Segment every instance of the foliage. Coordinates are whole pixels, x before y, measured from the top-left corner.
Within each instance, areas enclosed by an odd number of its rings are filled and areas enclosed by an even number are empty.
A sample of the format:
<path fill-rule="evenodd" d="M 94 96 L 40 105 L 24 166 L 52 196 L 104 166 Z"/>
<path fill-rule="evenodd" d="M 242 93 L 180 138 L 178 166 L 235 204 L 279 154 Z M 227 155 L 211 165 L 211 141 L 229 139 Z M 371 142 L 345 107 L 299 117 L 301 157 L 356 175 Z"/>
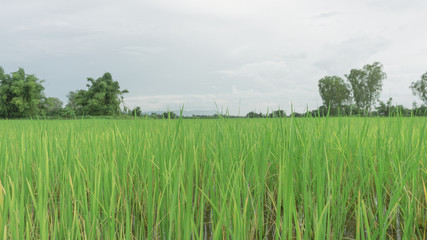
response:
<path fill-rule="evenodd" d="M 274 111 L 268 115 L 271 118 L 281 118 L 286 117 L 286 112 L 285 114 L 284 110 L 277 110 L 275 111 Z"/>
<path fill-rule="evenodd" d="M 322 98 L 324 106 L 330 109 L 330 113 L 336 114 L 342 106 L 350 100 L 350 92 L 348 84 L 345 83 L 343 79 L 337 76 L 327 76 L 319 80 L 318 85 L 319 89 L 319 93 Z"/>
<path fill-rule="evenodd" d="M 406 108 L 402 105 L 396 105 L 398 106 L 392 105 L 392 98 L 388 98 L 390 99 L 385 103 L 382 101 L 379 102 L 379 105 L 380 106 L 376 107 L 377 112 L 375 113 L 379 116 L 410 116 L 411 114 L 411 110 L 407 108 Z"/>
<path fill-rule="evenodd" d="M 253 111 L 252 111 L 248 113 L 247 113 L 246 117 L 249 118 L 261 118 L 266 117 L 261 113 L 257 113 Z"/>
<path fill-rule="evenodd" d="M 363 110 L 365 114 L 370 112 L 372 106 L 375 104 L 379 97 L 381 90 L 382 90 L 383 80 L 386 79 L 386 75 L 383 71 L 383 65 L 377 61 L 372 64 L 368 64 L 363 67 L 363 69 L 352 69 L 348 75 L 345 75 L 351 87 L 352 96 L 355 103 L 356 107 Z"/>
<path fill-rule="evenodd" d="M 74 92 L 70 92 L 67 96 L 69 100 L 67 107 L 71 108 L 78 115 L 83 115 L 81 114 L 98 116 L 103 115 L 115 115 L 120 114 L 120 105 L 123 101 L 123 94 L 128 93 L 128 90 L 121 90 L 118 82 L 113 80 L 110 73 L 105 73 L 103 76 L 95 80 L 93 78 L 89 78 L 86 80 L 90 83 L 87 84 L 88 90 L 78 90 Z"/>
<path fill-rule="evenodd" d="M 150 114 L 150 118 L 155 119 L 163 118 L 161 116 L 161 115 L 154 112 Z"/>
<path fill-rule="evenodd" d="M 58 116 L 63 114 L 63 110 L 64 110 L 62 107 L 63 103 L 60 99 L 52 97 L 44 97 L 41 100 L 40 104 L 39 102 L 39 111 L 42 116 Z"/>
<path fill-rule="evenodd" d="M 76 112 L 80 112 L 81 111 L 83 102 L 80 102 L 84 100 L 84 94 L 85 90 L 78 90 L 76 91 L 71 91 L 65 96 L 68 98 L 68 102 L 66 106 L 66 108 L 68 108 Z M 78 93 L 81 92 L 83 93 Z"/>
<path fill-rule="evenodd" d="M 129 110 L 129 115 L 138 117 L 142 116 L 142 112 L 140 107 L 138 106 L 136 107 L 130 111 Z"/>
<path fill-rule="evenodd" d="M 169 112 L 164 112 L 162 115 L 163 118 L 166 119 L 173 119 L 177 118 L 177 115 L 173 112 L 167 111 Z"/>
<path fill-rule="evenodd" d="M 397 234 L 403 239 L 426 239 L 427 215 L 427 166 L 425 162 L 427 134 L 425 118 L 335 118 L 233 119 L 160 121 L 147 119 L 107 120 L 100 119 L 60 121 L 1 121 L 0 181 L 5 189 L 0 236 L 5 239 L 398 239 Z"/>
<path fill-rule="evenodd" d="M 0 67 L 0 117 L 13 118 L 33 116 L 37 115 L 39 109 L 39 105 L 42 100 L 44 87 L 42 85 L 43 81 L 38 79 L 35 75 L 26 74 L 23 68 L 19 68 L 19 70 L 10 74 L 5 74 L 3 68 Z"/>
<path fill-rule="evenodd" d="M 379 101 L 379 105 L 380 106 L 376 107 L 377 113 L 379 116 L 390 116 L 394 109 L 391 108 L 393 108 L 392 103 L 392 98 L 390 98 L 385 104 L 383 101 Z"/>
<path fill-rule="evenodd" d="M 427 107 L 426 105 L 422 105 L 422 106 L 412 109 L 414 116 L 427 116 Z"/>
<path fill-rule="evenodd" d="M 410 87 L 414 96 L 419 96 L 419 97 L 427 106 L 427 72 L 421 76 L 421 79 L 415 82 L 411 82 L 413 83 L 410 85 Z"/>

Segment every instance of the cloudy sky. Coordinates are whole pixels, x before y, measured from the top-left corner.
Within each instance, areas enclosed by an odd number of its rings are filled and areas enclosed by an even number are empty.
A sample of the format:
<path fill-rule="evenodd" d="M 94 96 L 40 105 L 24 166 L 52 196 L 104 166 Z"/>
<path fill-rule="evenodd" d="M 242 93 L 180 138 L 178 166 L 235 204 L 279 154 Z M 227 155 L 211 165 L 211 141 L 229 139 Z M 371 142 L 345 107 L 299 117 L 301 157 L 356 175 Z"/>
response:
<path fill-rule="evenodd" d="M 65 102 L 68 91 L 85 88 L 87 77 L 99 77 L 105 72 L 110 72 L 123 88 L 131 92 L 125 96 L 125 102 L 128 107 L 140 106 L 144 111 L 178 109 L 182 104 L 186 110 L 203 110 L 228 109 L 233 114 L 244 114 L 252 110 L 265 112 L 269 109 L 290 109 L 291 103 L 297 111 L 320 106 L 321 102 L 316 82 L 325 75 L 337 75 L 342 77 L 352 69 L 378 61 L 382 63 L 388 78 L 384 83 L 381 99 L 386 100 L 391 96 L 397 103 L 409 106 L 418 99 L 412 95 L 409 85 L 427 71 L 427 35 L 425 24 L 427 20 L 427 0 L 365 0 L 353 1 L 331 0 L 322 1 L 304 0 L 292 1 L 280 0 L 124 0 L 120 1 L 100 0 L 39 0 L 35 1 L 13 0 L 0 0 L 0 65 L 8 72 L 16 71 L 20 67 L 44 80 L 46 96 L 58 97 Z"/>

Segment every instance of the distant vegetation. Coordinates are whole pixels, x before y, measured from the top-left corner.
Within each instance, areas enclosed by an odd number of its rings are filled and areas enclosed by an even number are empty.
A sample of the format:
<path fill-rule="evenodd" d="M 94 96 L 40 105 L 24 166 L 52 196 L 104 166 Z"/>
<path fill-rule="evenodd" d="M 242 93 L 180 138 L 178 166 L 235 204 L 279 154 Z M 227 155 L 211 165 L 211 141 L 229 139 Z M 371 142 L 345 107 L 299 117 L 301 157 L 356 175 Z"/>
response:
<path fill-rule="evenodd" d="M 67 96 L 69 100 L 65 108 L 63 108 L 63 102 L 57 98 L 46 97 L 44 93 L 43 81 L 39 79 L 34 75 L 28 74 L 21 68 L 16 72 L 8 74 L 4 73 L 4 69 L 0 67 L 0 117 L 7 118 L 11 118 L 34 117 L 38 116 L 43 117 L 49 116 L 64 117 L 72 117 L 84 115 L 99 116 L 109 116 L 123 114 L 119 106 L 123 101 L 123 94 L 127 93 L 127 90 L 121 90 L 118 82 L 113 80 L 110 73 L 106 73 L 99 79 L 88 78 L 87 90 L 81 90 L 71 91 Z"/>
<path fill-rule="evenodd" d="M 318 81 L 318 89 L 323 102 L 322 106 L 315 110 L 302 113 L 291 113 L 294 117 L 311 116 L 393 116 L 397 115 L 404 116 L 427 116 L 427 72 L 423 75 L 419 81 L 413 82 L 410 86 L 414 95 L 419 96 L 423 103 L 420 107 L 414 102 L 411 110 L 401 105 L 394 105 L 391 98 L 385 103 L 379 99 L 383 84 L 383 82 L 386 78 L 386 74 L 383 70 L 383 65 L 377 61 L 372 64 L 367 64 L 361 69 L 351 69 L 350 73 L 345 75 L 346 81 L 342 78 L 338 76 L 326 76 Z M 286 116 L 286 114 L 278 114 L 274 113 L 265 115 L 261 113 L 249 112 L 245 117 L 252 118 L 260 118 L 280 116 Z"/>
<path fill-rule="evenodd" d="M 138 106 L 132 109 L 119 107 L 123 104 L 123 95 L 129 91 L 120 89 L 119 82 L 113 80 L 112 75 L 108 72 L 98 79 L 88 78 L 87 89 L 71 91 L 67 94 L 68 102 L 63 108 L 63 102 L 57 98 L 45 96 L 43 85 L 44 81 L 39 79 L 35 75 L 25 73 L 23 68 L 9 74 L 5 73 L 2 67 L 0 67 L 0 118 L 32 118 L 36 117 L 47 118 L 73 118 L 83 116 L 125 116 L 155 118 L 175 118 L 180 116 L 173 112 L 155 113 L 147 114 Z M 302 113 L 290 112 L 289 116 L 284 110 L 276 110 L 264 114 L 252 111 L 246 114 L 245 118 L 265 118 L 295 116 L 293 117 L 311 116 L 315 117 L 320 116 L 392 116 L 396 115 L 405 116 L 427 116 L 427 72 L 422 75 L 420 80 L 413 82 L 410 86 L 414 95 L 419 97 L 423 103 L 420 107 L 414 102 L 412 108 L 406 108 L 401 105 L 393 104 L 391 97 L 386 103 L 379 100 L 386 74 L 383 70 L 383 65 L 378 62 L 366 65 L 361 69 L 351 69 L 349 74 L 345 74 L 345 80 L 338 76 L 326 76 L 318 81 L 318 90 L 324 104 L 317 109 Z M 188 118 L 215 118 L 222 117 L 237 118 L 241 116 L 230 116 L 226 114 L 219 113 L 211 116 L 194 116 Z"/>
<path fill-rule="evenodd" d="M 87 84 L 88 90 L 82 90 L 72 91 L 67 95 L 69 102 L 66 107 L 76 114 L 79 115 L 87 115 L 100 116 L 117 115 L 121 113 L 120 104 L 123 103 L 123 94 L 128 93 L 128 90 L 121 90 L 118 82 L 113 80 L 110 73 L 105 73 L 102 77 L 95 80 L 93 78 L 89 78 L 86 80 L 90 83 Z"/>
<path fill-rule="evenodd" d="M 401 106 L 392 106 L 392 97 L 385 103 L 378 100 L 383 86 L 383 82 L 386 78 L 386 74 L 383 70 L 383 66 L 378 62 L 366 65 L 361 69 L 351 69 L 350 73 L 345 75 L 347 82 L 337 76 L 327 76 L 319 80 L 318 88 L 323 101 L 323 106 L 318 110 L 324 114 L 326 108 L 329 115 L 373 115 L 386 116 L 399 114 L 402 115 L 426 115 L 426 109 L 425 105 L 418 107 L 413 103 L 413 109 L 408 109 Z M 424 104 L 427 104 L 426 90 L 427 73 L 422 76 L 421 81 L 413 82 L 410 87 L 415 95 L 419 95 Z M 379 106 L 375 107 L 376 111 L 372 111 L 372 107 L 379 101 Z"/>
<path fill-rule="evenodd" d="M 44 88 L 42 85 L 42 81 L 33 75 L 29 75 L 25 73 L 24 69 L 21 68 L 16 72 L 9 74 L 5 74 L 3 68 L 0 67 L 0 116 L 8 118 L 16 118 L 29 116 L 39 114 L 44 109 L 50 108 L 43 105 L 49 102 L 45 98 L 43 92 Z"/>

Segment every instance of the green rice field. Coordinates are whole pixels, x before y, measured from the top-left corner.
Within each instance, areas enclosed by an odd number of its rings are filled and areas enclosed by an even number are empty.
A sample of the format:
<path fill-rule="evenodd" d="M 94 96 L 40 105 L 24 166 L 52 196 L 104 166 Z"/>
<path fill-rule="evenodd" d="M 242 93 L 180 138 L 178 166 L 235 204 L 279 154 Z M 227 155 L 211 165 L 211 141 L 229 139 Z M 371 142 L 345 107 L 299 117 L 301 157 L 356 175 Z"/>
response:
<path fill-rule="evenodd" d="M 113 120 L 102 119 L 70 120 L 0 120 L 0 239 L 325 239 L 427 239 L 427 118 L 350 118 L 337 118 L 233 119 L 199 120 L 191 119 L 161 120 L 143 119 Z"/>

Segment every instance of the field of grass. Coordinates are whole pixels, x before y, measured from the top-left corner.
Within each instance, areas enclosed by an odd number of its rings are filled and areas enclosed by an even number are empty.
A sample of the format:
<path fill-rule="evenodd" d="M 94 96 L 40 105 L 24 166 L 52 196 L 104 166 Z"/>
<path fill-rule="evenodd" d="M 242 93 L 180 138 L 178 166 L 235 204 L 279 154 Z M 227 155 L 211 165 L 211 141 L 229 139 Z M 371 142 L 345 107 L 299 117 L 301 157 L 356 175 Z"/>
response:
<path fill-rule="evenodd" d="M 427 239 L 427 118 L 288 118 L 281 119 L 156 120 L 143 119 L 121 120 L 12 120 L 0 120 L 0 238 L 15 239 L 260 239 Z"/>

